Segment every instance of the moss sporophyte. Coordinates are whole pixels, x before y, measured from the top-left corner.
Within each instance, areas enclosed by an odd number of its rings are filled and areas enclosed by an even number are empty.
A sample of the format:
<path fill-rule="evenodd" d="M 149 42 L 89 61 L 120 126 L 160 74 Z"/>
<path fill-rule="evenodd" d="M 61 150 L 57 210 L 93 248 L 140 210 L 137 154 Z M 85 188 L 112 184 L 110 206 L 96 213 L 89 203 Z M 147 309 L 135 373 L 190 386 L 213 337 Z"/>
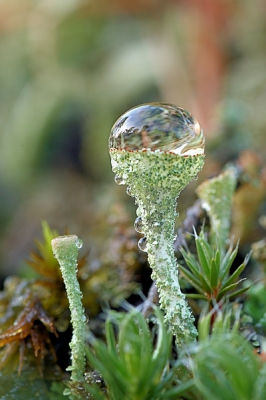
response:
<path fill-rule="evenodd" d="M 187 111 L 172 104 L 160 103 L 148 103 L 136 107 L 128 111 L 117 120 L 112 129 L 109 140 L 109 150 L 116 183 L 126 185 L 128 193 L 135 198 L 137 205 L 137 218 L 135 222 L 135 229 L 145 235 L 139 242 L 140 249 L 148 252 L 148 258 L 152 271 L 152 278 L 156 283 L 159 292 L 160 304 L 165 313 L 165 320 L 172 329 L 178 345 L 194 340 L 198 334 L 194 324 L 194 318 L 179 285 L 177 264 L 174 253 L 174 232 L 176 213 L 176 201 L 180 193 L 197 175 L 204 165 L 204 136 L 198 121 Z"/>

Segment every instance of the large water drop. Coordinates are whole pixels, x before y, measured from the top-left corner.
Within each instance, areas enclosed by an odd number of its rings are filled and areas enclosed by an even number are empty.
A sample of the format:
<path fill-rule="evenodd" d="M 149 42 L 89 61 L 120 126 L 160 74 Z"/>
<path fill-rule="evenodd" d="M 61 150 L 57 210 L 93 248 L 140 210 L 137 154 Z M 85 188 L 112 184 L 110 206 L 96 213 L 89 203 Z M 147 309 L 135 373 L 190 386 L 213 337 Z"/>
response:
<path fill-rule="evenodd" d="M 146 103 L 133 108 L 126 112 L 117 120 L 112 129 L 109 140 L 109 149 L 132 151 L 139 151 L 147 149 L 154 151 L 158 150 L 177 154 L 182 156 L 204 154 L 204 137 L 203 132 L 197 120 L 187 111 L 174 105 L 165 103 Z"/>

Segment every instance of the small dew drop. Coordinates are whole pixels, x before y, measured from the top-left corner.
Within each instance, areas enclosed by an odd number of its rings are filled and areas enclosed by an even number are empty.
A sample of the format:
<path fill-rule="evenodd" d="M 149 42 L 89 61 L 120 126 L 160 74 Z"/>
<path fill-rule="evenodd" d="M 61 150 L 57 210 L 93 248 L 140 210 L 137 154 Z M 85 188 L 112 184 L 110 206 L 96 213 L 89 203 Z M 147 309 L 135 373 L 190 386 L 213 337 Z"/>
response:
<path fill-rule="evenodd" d="M 138 246 L 141 251 L 146 252 L 147 252 L 147 239 L 148 238 L 145 237 L 141 238 L 138 242 Z"/>
<path fill-rule="evenodd" d="M 133 195 L 130 187 L 127 187 L 126 190 L 127 195 L 130 195 L 128 196 L 133 197 Z"/>
<path fill-rule="evenodd" d="M 116 183 L 116 184 L 120 185 L 124 185 L 125 183 L 125 182 L 122 177 L 121 177 L 117 175 L 116 174 L 114 179 Z"/>
<path fill-rule="evenodd" d="M 201 205 L 203 209 L 205 209 L 208 213 L 211 209 L 210 205 L 206 202 L 202 202 L 202 205 Z"/>
<path fill-rule="evenodd" d="M 81 239 L 77 239 L 76 243 L 76 247 L 79 249 L 82 248 L 83 244 L 83 243 Z"/>
<path fill-rule="evenodd" d="M 141 215 L 142 211 L 140 207 L 139 206 L 136 210 L 136 215 L 139 215 L 137 216 Z"/>
<path fill-rule="evenodd" d="M 137 232 L 142 233 L 143 233 L 143 222 L 141 217 L 137 217 L 134 223 L 134 227 Z"/>

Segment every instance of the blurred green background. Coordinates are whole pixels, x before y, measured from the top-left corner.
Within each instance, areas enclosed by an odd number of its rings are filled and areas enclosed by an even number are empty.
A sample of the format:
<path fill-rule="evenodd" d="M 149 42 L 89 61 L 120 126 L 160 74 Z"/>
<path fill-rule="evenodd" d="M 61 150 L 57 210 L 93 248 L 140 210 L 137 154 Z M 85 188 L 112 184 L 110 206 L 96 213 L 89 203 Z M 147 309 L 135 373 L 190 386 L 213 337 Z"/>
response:
<path fill-rule="evenodd" d="M 192 112 L 202 125 L 207 139 L 207 155 L 205 169 L 200 176 L 200 180 L 218 172 L 225 162 L 236 159 L 244 149 L 253 149 L 264 163 L 266 156 L 266 4 L 263 0 L 20 0 L 0 0 L 0 243 L 0 276 L 15 273 L 32 247 L 32 239 L 41 235 L 40 221 L 46 220 L 63 234 L 66 228 L 83 238 L 94 257 L 100 252 L 108 233 L 108 220 L 114 203 L 128 201 L 123 189 L 114 184 L 109 159 L 107 143 L 111 127 L 117 118 L 129 108 L 143 102 L 160 101 L 174 103 Z M 184 200 L 189 206 L 193 201 L 184 195 Z"/>

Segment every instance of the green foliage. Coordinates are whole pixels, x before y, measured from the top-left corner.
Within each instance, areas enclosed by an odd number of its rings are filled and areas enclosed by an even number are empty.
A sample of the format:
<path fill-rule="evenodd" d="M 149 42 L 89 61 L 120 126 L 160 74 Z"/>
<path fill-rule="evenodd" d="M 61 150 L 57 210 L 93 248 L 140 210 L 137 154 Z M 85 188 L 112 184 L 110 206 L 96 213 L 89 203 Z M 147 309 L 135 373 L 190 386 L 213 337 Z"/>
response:
<path fill-rule="evenodd" d="M 101 226 L 111 200 L 104 196 L 102 187 L 94 194 L 94 183 L 111 181 L 108 153 L 105 149 L 107 132 L 118 111 L 139 102 L 158 100 L 160 94 L 178 93 L 178 98 L 192 99 L 193 105 L 214 128 L 208 145 L 209 151 L 205 176 L 220 167 L 223 162 L 236 157 L 241 148 L 249 151 L 237 161 L 237 170 L 244 174 L 237 184 L 234 174 L 224 173 L 209 181 L 199 195 L 211 221 L 210 234 L 213 248 L 210 252 L 198 241 L 203 250 L 196 255 L 186 254 L 190 262 L 182 273 L 196 290 L 193 310 L 200 314 L 204 298 L 213 308 L 210 313 L 202 313 L 199 324 L 199 343 L 195 345 L 194 357 L 190 360 L 186 346 L 173 367 L 169 345 L 159 370 L 151 376 L 150 364 L 145 372 L 138 362 L 140 357 L 152 359 L 162 346 L 138 321 L 139 316 L 121 315 L 114 316 L 116 323 L 108 321 L 107 344 L 100 342 L 108 356 L 101 358 L 92 344 L 90 354 L 100 363 L 105 385 L 94 380 L 84 383 L 92 395 L 77 391 L 71 395 L 82 398 L 103 399 L 115 397 L 113 386 L 121 385 L 110 355 L 125 368 L 123 374 L 130 389 L 137 369 L 136 380 L 141 380 L 141 371 L 147 379 L 142 384 L 157 387 L 158 398 L 178 398 L 182 387 L 182 399 L 197 400 L 265 399 L 265 366 L 261 367 L 259 357 L 239 338 L 230 334 L 238 329 L 238 322 L 235 318 L 233 297 L 247 289 L 241 287 L 241 265 L 232 276 L 229 264 L 235 264 L 234 248 L 224 254 L 229 232 L 233 232 L 246 246 L 261 234 L 257 222 L 265 196 L 265 169 L 260 167 L 257 152 L 252 155 L 252 141 L 265 160 L 265 60 L 264 53 L 266 32 L 263 2 L 238 1 L 236 6 L 224 1 L 210 2 L 213 12 L 208 12 L 208 5 L 197 0 L 179 8 L 176 2 L 126 1 L 85 2 L 81 0 L 39 2 L 3 0 L 1 6 L 2 23 L 0 80 L 2 89 L 0 102 L 2 109 L 0 120 L 1 219 L 8 229 L 2 229 L 1 257 L 3 267 L 14 265 L 37 219 L 42 218 L 48 213 L 50 220 L 61 218 L 61 225 L 78 226 L 80 222 L 93 240 L 88 245 L 96 255 L 98 242 L 100 257 L 88 263 L 79 263 L 78 277 L 83 295 L 83 304 L 90 316 L 89 326 L 97 337 L 102 335 L 100 305 L 106 303 L 115 307 L 132 292 L 135 281 L 132 266 L 140 257 L 134 247 L 135 237 L 125 236 L 124 231 L 115 226 L 122 240 L 115 238 L 107 251 L 102 252 L 107 243 Z M 58 356 L 67 351 L 68 304 L 58 264 L 51 253 L 50 240 L 57 236 L 44 223 L 45 243 L 38 246 L 40 256 L 33 255 L 31 264 L 40 275 L 34 282 L 8 277 L 0 297 L 1 334 L 12 325 L 30 298 L 38 298 L 49 318 L 53 318 L 59 331 Z M 40 375 L 33 358 L 34 349 L 29 338 L 9 336 L 25 347 L 24 364 L 21 374 L 0 371 L 0 398 L 4 400 L 17 399 L 64 400 L 63 376 L 55 374 L 49 358 L 44 358 L 44 379 Z M 266 305 L 265 272 L 252 269 L 252 277 L 261 281 L 251 286 L 243 302 L 243 311 L 251 316 L 255 326 L 263 327 L 259 332 L 266 332 Z M 84 175 L 73 177 L 78 183 L 71 198 L 60 193 L 60 182 L 72 188 L 74 182 L 59 171 L 62 161 L 67 163 L 67 170 L 74 172 L 64 143 L 78 142 L 81 138 L 83 145 L 78 157 Z M 36 340 L 36 329 L 43 325 L 38 318 L 32 328 L 27 314 L 23 330 L 15 324 L 14 329 L 24 334 L 28 329 Z M 136 350 L 136 354 L 121 358 L 120 342 L 129 343 Z M 1 350 L 1 359 L 6 364 L 3 354 L 8 350 L 16 371 L 19 352 L 23 356 L 21 349 L 14 355 L 7 344 Z M 218 92 L 228 70 L 226 99 Z M 220 21 L 226 21 L 227 26 L 238 27 L 226 35 Z M 86 193 L 82 191 L 84 177 L 93 181 Z M 213 79 L 204 79 L 206 70 L 213 70 Z M 206 27 L 208 31 L 211 46 L 206 46 Z M 219 116 L 213 121 L 219 98 Z M 155 62 L 158 74 L 152 73 L 151 64 Z M 138 270 L 138 283 L 143 283 L 142 272 Z M 12 262 L 6 263 L 6 252 L 10 252 Z M 231 219 L 231 203 L 234 195 L 234 213 Z M 115 399 L 131 399 L 128 393 Z M 222 278 L 222 261 L 227 257 L 224 266 L 225 274 Z M 118 249 L 117 244 L 124 242 L 124 251 Z M 170 75 L 165 76 L 165 58 Z M 216 242 L 222 250 L 221 254 L 215 250 Z M 5 246 L 6 231 L 12 234 L 6 238 L 9 245 Z M 18 197 L 24 201 L 18 207 Z M 62 204 L 59 216 L 57 204 Z M 158 332 L 163 329 L 158 321 Z M 219 309 L 225 302 L 227 307 Z M 189 29 L 196 24 L 197 29 Z"/>
<path fill-rule="evenodd" d="M 53 381 L 51 385 L 51 389 L 49 393 L 49 400 L 66 400 L 66 398 L 64 394 L 63 393 L 65 390 L 65 384 L 64 386 L 63 382 L 59 382 Z"/>
<path fill-rule="evenodd" d="M 181 252 L 188 268 L 181 265 L 179 267 L 187 281 L 195 288 L 198 293 L 196 294 L 190 294 L 186 296 L 189 297 L 203 299 L 211 302 L 215 301 L 217 303 L 222 299 L 227 298 L 231 299 L 239 295 L 248 290 L 248 287 L 238 288 L 236 287 L 245 279 L 239 279 L 239 277 L 245 268 L 250 258 L 250 252 L 245 258 L 242 264 L 230 275 L 230 269 L 237 254 L 238 249 L 238 245 L 234 248 L 231 242 L 229 248 L 223 257 L 222 257 L 220 248 L 215 248 L 209 244 L 202 230 L 198 236 L 195 231 L 195 240 L 197 252 L 197 257 L 187 250 L 181 248 Z"/>
<path fill-rule="evenodd" d="M 47 383 L 40 377 L 36 371 L 36 367 L 29 367 L 28 369 L 23 371 L 19 376 L 17 371 L 11 374 L 3 373 L 5 372 L 0 371 L 0 400 L 23 400 L 27 399 L 36 400 L 50 400 L 49 392 Z M 59 396 L 57 399 L 51 397 L 51 400 L 62 400 Z"/>
<path fill-rule="evenodd" d="M 40 275 L 50 278 L 52 277 L 61 280 L 61 275 L 58 261 L 54 257 L 51 245 L 51 241 L 60 234 L 56 230 L 52 230 L 46 221 L 42 222 L 43 239 L 35 241 L 38 251 L 39 252 L 30 252 L 30 259 L 27 263 L 37 271 Z"/>
<path fill-rule="evenodd" d="M 240 322 L 240 318 L 239 313 L 237 315 L 233 315 L 232 309 L 227 304 L 225 307 L 221 308 L 218 306 L 207 313 L 202 313 L 199 320 L 198 327 L 199 337 L 199 341 L 206 340 L 210 337 L 225 335 L 231 333 L 237 333 L 239 329 Z"/>
<path fill-rule="evenodd" d="M 251 316 L 254 322 L 257 326 L 266 330 L 266 297 L 265 282 L 258 282 L 250 287 L 249 295 L 244 304 L 244 312 Z"/>
<path fill-rule="evenodd" d="M 153 348 L 153 342 L 148 325 L 143 315 L 136 310 L 132 310 L 127 314 L 119 315 L 119 323 L 116 315 L 116 323 L 118 331 L 118 339 L 115 338 L 115 329 L 109 317 L 106 323 L 106 334 L 107 344 L 101 341 L 96 339 L 92 341 L 92 348 L 87 348 L 87 356 L 90 363 L 102 376 L 106 385 L 108 397 L 105 397 L 98 387 L 95 384 L 88 388 L 89 392 L 94 396 L 96 400 L 102 400 L 107 398 L 113 400 L 145 400 L 178 399 L 178 395 L 191 385 L 191 382 L 179 383 L 179 386 L 172 386 L 174 376 L 168 365 L 172 335 L 167 331 L 163 321 L 163 315 L 155 308 L 156 319 L 158 326 L 157 338 L 155 348 Z"/>
<path fill-rule="evenodd" d="M 195 350 L 193 360 L 193 371 L 195 379 L 195 384 L 202 395 L 202 400 L 262 400 L 266 398 L 266 370 L 265 365 L 261 366 L 259 359 L 252 351 L 252 348 L 240 336 L 233 334 L 216 335 L 212 338 L 202 342 Z"/>

